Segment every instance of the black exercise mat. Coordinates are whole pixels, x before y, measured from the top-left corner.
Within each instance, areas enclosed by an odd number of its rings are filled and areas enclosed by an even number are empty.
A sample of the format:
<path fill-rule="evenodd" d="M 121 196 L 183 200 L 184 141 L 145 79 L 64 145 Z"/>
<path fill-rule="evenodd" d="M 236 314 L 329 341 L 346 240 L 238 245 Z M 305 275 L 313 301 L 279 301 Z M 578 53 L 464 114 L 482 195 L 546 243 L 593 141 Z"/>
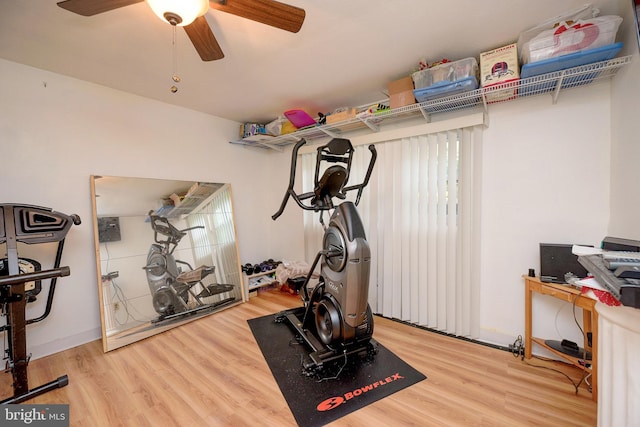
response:
<path fill-rule="evenodd" d="M 425 379 L 425 375 L 417 371 L 378 342 L 378 352 L 372 359 L 356 362 L 351 360 L 346 364 L 339 362 L 334 362 L 321 377 L 304 375 L 301 363 L 306 347 L 297 343 L 293 330 L 286 322 L 276 324 L 274 314 L 248 320 L 249 325 L 258 344 L 298 424 L 305 427 L 322 426 L 374 402 Z M 337 375 L 337 379 L 330 378 Z"/>

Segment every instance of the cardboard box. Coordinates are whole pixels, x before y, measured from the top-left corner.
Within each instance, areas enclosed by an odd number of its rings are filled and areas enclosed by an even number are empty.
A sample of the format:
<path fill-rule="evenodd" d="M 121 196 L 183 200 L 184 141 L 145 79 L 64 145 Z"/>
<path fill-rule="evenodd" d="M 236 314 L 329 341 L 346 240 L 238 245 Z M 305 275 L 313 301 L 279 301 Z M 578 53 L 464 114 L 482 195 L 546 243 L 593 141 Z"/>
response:
<path fill-rule="evenodd" d="M 332 113 L 326 117 L 326 124 L 330 124 L 335 123 L 353 118 L 355 118 L 357 112 L 356 108 L 347 108 L 341 111 Z"/>
<path fill-rule="evenodd" d="M 414 84 L 411 76 L 408 76 L 388 83 L 388 87 L 389 95 L 398 93 L 414 89 Z"/>
<path fill-rule="evenodd" d="M 489 51 L 480 54 L 480 85 L 484 88 L 488 88 L 486 95 L 488 102 L 496 102 L 516 98 L 518 93 L 517 82 L 520 76 L 517 49 L 517 45 L 514 43 Z M 503 87 L 506 84 L 509 89 L 501 90 L 496 85 Z M 490 92 L 495 91 L 495 93 Z"/>
<path fill-rule="evenodd" d="M 388 89 L 390 100 L 390 108 L 392 109 L 414 104 L 416 102 L 413 91 L 414 89 L 414 85 L 411 76 L 408 76 L 388 83 Z"/>

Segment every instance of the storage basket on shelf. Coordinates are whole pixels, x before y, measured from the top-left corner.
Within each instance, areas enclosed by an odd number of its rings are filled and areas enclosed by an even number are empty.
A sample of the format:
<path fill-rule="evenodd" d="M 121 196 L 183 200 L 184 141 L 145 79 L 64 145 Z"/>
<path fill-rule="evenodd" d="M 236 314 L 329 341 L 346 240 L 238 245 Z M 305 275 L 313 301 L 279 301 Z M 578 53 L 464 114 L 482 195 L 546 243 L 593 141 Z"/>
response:
<path fill-rule="evenodd" d="M 412 77 L 414 84 L 414 93 L 415 97 L 418 102 L 424 102 L 453 96 L 472 91 L 478 88 L 478 64 L 476 58 L 470 57 L 458 61 L 448 62 L 423 70 L 413 73 Z M 426 106 L 427 111 L 438 111 L 462 108 L 476 103 L 477 99 L 464 100 L 456 99 L 455 104 L 448 104 L 445 100 L 437 106 L 433 105 Z"/>

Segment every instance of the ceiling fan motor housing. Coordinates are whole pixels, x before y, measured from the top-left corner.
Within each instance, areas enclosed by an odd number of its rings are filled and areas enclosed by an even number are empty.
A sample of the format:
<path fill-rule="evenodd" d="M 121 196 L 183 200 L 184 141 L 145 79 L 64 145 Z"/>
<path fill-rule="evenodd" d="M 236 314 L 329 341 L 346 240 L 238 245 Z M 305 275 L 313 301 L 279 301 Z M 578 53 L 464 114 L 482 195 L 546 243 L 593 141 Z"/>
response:
<path fill-rule="evenodd" d="M 177 14 L 172 12 L 165 12 L 163 16 L 164 16 L 165 20 L 172 25 L 175 26 L 181 23 L 182 22 L 182 18 Z"/>

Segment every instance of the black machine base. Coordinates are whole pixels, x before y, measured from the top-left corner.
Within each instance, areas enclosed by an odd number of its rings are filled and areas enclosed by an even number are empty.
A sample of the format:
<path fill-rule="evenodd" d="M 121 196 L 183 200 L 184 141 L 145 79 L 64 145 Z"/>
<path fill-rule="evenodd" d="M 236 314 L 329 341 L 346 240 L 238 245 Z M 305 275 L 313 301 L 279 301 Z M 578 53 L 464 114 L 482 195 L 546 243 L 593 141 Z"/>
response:
<path fill-rule="evenodd" d="M 67 375 L 63 375 L 55 380 L 30 390 L 23 394 L 11 397 L 0 401 L 0 404 L 17 404 L 33 398 L 48 392 L 57 388 L 61 388 L 68 385 L 68 379 Z"/>
<path fill-rule="evenodd" d="M 224 305 L 234 302 L 237 299 L 234 297 L 230 297 L 214 303 L 201 306 L 195 308 L 180 312 L 168 315 L 163 316 L 159 316 L 158 318 L 151 320 L 151 323 L 156 326 L 173 321 L 184 318 L 204 312 L 209 311 Z"/>
<path fill-rule="evenodd" d="M 302 321 L 306 310 L 304 306 L 280 312 L 275 315 L 275 319 L 276 323 L 280 323 L 287 322 L 293 329 L 299 339 L 306 344 L 309 349 L 308 355 L 308 359 L 303 361 L 302 364 L 305 372 L 312 375 L 315 371 L 322 370 L 328 363 L 336 361 L 343 360 L 348 357 L 355 356 L 364 358 L 373 356 L 377 353 L 378 347 L 378 343 L 372 338 L 366 341 L 356 342 L 340 348 L 331 348 L 322 343 L 312 332 L 303 328 Z"/>

